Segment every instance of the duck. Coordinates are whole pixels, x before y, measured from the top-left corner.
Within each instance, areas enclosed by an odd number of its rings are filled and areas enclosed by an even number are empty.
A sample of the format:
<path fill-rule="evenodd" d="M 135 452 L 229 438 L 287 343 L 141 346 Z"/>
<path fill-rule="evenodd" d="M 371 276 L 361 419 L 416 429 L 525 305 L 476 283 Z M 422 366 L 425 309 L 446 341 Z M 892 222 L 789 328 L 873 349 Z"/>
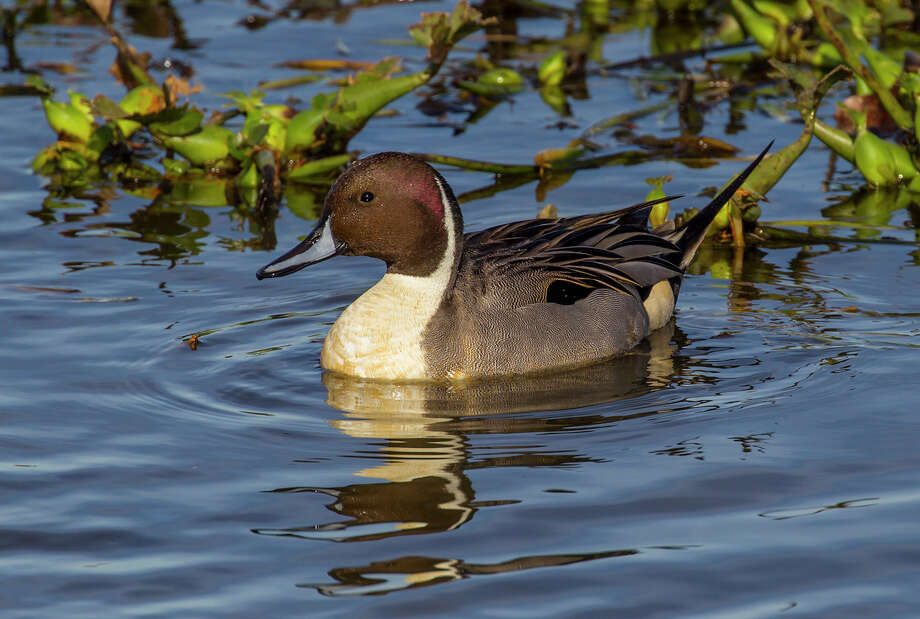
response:
<path fill-rule="evenodd" d="M 381 279 L 342 311 L 324 339 L 320 360 L 323 370 L 364 379 L 387 381 L 456 381 L 557 371 L 596 363 L 624 355 L 671 320 L 684 275 L 714 218 L 768 152 L 770 145 L 693 217 L 679 225 L 649 226 L 649 213 L 659 199 L 612 211 L 557 218 L 520 220 L 464 234 L 461 208 L 447 180 L 427 162 L 406 153 L 382 152 L 357 160 L 332 184 L 316 226 L 301 243 L 257 271 L 259 280 L 285 276 L 339 255 L 368 256 L 382 260 L 387 268 Z"/>

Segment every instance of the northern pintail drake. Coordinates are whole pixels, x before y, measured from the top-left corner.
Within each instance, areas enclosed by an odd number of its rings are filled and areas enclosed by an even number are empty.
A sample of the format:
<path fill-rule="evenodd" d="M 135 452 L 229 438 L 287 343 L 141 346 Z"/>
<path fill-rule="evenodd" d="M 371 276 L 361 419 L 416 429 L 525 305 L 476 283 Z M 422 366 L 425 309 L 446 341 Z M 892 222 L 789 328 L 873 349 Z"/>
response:
<path fill-rule="evenodd" d="M 463 234 L 462 214 L 454 194 L 440 173 L 424 162 L 405 153 L 385 152 L 362 159 L 350 166 L 332 186 L 315 229 L 299 245 L 258 271 L 258 279 L 283 276 L 337 255 L 363 255 L 381 259 L 388 265 L 384 277 L 343 311 L 330 330 L 322 347 L 321 364 L 325 369 L 354 376 L 388 380 L 462 380 L 466 378 L 531 373 L 588 364 L 626 353 L 671 318 L 683 276 L 714 217 L 766 154 L 766 150 L 698 214 L 678 228 L 649 230 L 648 217 L 654 201 L 610 212 L 555 219 L 530 219 Z"/>

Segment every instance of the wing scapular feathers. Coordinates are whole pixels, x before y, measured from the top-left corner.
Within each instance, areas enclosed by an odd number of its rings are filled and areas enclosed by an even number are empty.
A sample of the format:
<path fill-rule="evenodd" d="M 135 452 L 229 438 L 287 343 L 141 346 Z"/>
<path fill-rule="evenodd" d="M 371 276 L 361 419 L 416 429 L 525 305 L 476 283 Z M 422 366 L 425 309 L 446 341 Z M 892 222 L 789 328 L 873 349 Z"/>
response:
<path fill-rule="evenodd" d="M 544 291 L 544 301 L 572 304 L 597 289 L 607 289 L 644 299 L 656 283 L 669 279 L 676 295 L 683 272 L 694 256 L 715 216 L 761 161 L 772 145 L 772 140 L 760 155 L 695 216 L 679 228 L 660 236 L 648 228 L 648 217 L 654 204 L 683 196 L 670 196 L 610 212 L 555 219 L 536 219 L 513 222 L 465 235 L 465 257 L 477 271 L 492 271 L 506 278 L 520 277 L 521 281 L 533 282 Z"/>

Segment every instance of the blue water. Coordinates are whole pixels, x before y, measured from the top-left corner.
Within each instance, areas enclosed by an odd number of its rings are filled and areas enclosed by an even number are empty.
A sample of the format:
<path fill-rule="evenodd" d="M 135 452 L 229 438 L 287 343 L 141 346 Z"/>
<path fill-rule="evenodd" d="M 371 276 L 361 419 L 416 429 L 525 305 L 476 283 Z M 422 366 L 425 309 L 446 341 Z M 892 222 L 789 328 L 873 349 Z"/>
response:
<path fill-rule="evenodd" d="M 369 259 L 337 259 L 282 280 L 257 282 L 254 272 L 311 227 L 284 208 L 276 224 L 277 248 L 262 249 L 256 231 L 231 208 L 161 204 L 104 186 L 70 198 L 50 194 L 27 167 L 35 151 L 53 140 L 36 99 L 3 98 L 0 191 L 0 370 L 0 461 L 0 609 L 12 617 L 176 616 L 529 616 L 841 616 L 908 617 L 918 615 L 920 418 L 916 385 L 920 336 L 920 275 L 915 238 L 904 210 L 893 213 L 888 243 L 862 242 L 849 229 L 834 229 L 846 241 L 805 246 L 705 250 L 683 286 L 676 322 L 624 359 L 560 375 L 459 387 L 375 384 L 322 375 L 318 361 L 322 338 L 340 311 L 380 276 L 383 266 Z M 205 89 L 199 104 L 217 108 L 221 91 L 252 88 L 258 80 L 291 75 L 276 61 L 334 56 L 340 40 L 357 60 L 398 53 L 420 62 L 422 51 L 378 40 L 405 37 L 405 26 L 443 3 L 419 3 L 355 10 L 343 21 L 280 20 L 252 33 L 236 23 L 255 9 L 243 2 L 176 2 L 187 36 L 202 45 L 195 51 L 170 50 L 171 39 L 130 35 L 135 47 L 191 61 Z M 532 90 L 504 103 L 459 135 L 421 115 L 412 94 L 393 106 L 401 115 L 374 120 L 351 144 L 362 151 L 417 150 L 522 163 L 544 148 L 561 147 L 591 123 L 637 105 L 623 78 L 594 78 L 587 100 L 573 101 L 573 129 L 552 128 L 557 118 Z M 643 199 L 646 177 L 675 174 L 668 190 L 693 196 L 741 168 L 737 160 L 697 170 L 667 161 L 582 171 L 538 202 L 533 183 L 463 205 L 468 230 L 534 215 L 549 201 L 564 215 L 609 209 Z M 57 86 L 117 97 L 120 89 L 105 72 L 113 57 L 101 31 L 90 27 L 44 25 L 27 28 L 16 41 L 24 63 L 72 61 L 85 70 L 75 76 L 48 76 Z M 839 163 L 829 193 L 821 189 L 829 154 L 815 143 L 770 195 L 762 219 L 814 219 L 859 176 Z M 757 112 L 747 113 L 745 133 L 726 136 L 727 103 L 707 113 L 705 134 L 732 142 L 750 156 L 772 137 L 785 144 L 797 136 L 801 126 Z M 608 34 L 603 48 L 611 61 L 649 53 L 646 38 Z M 459 194 L 491 184 L 490 175 L 441 168 Z M 643 118 L 639 129 L 658 135 L 675 135 L 674 113 Z M 520 22 L 521 33 L 561 33 L 562 25 L 534 18 Z M 470 59 L 483 42 L 473 37 L 456 56 Z M 271 96 L 307 98 L 319 85 Z M 601 135 L 611 151 L 625 147 Z M 186 340 L 200 334 L 196 351 Z"/>

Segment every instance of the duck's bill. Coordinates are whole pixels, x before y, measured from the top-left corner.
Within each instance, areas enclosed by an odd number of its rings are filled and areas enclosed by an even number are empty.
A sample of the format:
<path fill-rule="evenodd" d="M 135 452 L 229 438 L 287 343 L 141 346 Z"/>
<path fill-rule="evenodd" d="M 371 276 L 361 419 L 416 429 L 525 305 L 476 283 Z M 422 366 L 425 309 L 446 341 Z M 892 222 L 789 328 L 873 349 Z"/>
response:
<path fill-rule="evenodd" d="M 346 246 L 336 240 L 332 234 L 328 217 L 322 219 L 316 227 L 305 240 L 279 258 L 258 270 L 256 274 L 258 279 L 284 276 L 342 253 Z"/>

